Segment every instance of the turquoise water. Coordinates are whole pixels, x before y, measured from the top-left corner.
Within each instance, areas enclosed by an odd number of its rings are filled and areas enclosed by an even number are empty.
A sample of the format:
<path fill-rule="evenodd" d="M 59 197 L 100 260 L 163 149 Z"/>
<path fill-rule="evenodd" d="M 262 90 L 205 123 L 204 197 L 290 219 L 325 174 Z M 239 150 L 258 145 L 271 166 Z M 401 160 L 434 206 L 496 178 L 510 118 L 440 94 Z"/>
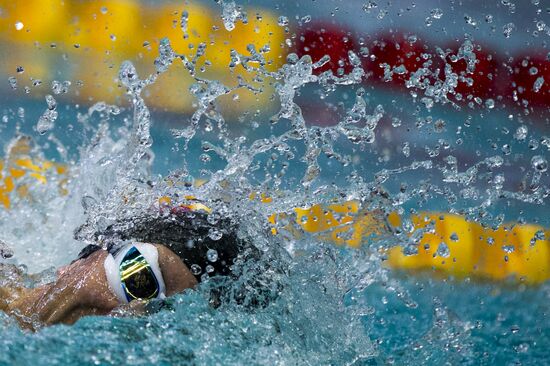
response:
<path fill-rule="evenodd" d="M 509 364 L 538 365 L 550 357 L 550 326 L 548 320 L 550 288 L 546 285 L 527 287 L 513 283 L 507 284 L 481 283 L 475 280 L 432 279 L 425 275 L 419 277 L 385 270 L 375 250 L 343 250 L 307 237 L 300 241 L 292 241 L 293 249 L 300 256 L 290 257 L 282 250 L 290 244 L 265 232 L 260 219 L 252 220 L 261 208 L 252 206 L 250 213 L 239 217 L 244 223 L 256 228 L 256 239 L 270 248 L 265 263 L 276 263 L 284 272 L 273 275 L 273 280 L 280 284 L 274 299 L 264 308 L 248 308 L 229 302 L 216 309 L 209 304 L 210 283 L 203 284 L 197 290 L 176 296 L 171 301 L 171 308 L 146 316 L 134 318 L 90 317 L 82 319 L 73 326 L 58 325 L 42 329 L 35 333 L 21 330 L 10 317 L 2 315 L 0 351 L 0 365 L 54 365 L 58 364 L 93 365 L 252 364 L 349 365 L 420 364 Z M 167 143 L 153 146 L 158 164 L 153 165 L 150 178 L 160 180 L 176 164 L 166 124 L 152 130 L 153 140 Z M 190 170 L 197 172 L 202 168 L 196 155 L 200 152 L 200 144 L 190 144 L 188 158 Z M 320 180 L 330 182 L 346 175 L 327 163 Z M 355 167 L 368 173 L 389 165 L 370 160 Z M 437 197 L 420 205 L 415 201 L 408 202 L 405 207 L 445 209 L 437 204 Z M 304 196 L 290 202 L 315 202 L 308 191 L 288 191 L 289 197 Z M 416 182 L 426 177 L 424 173 L 414 171 L 396 179 Z M 527 204 L 528 210 L 520 215 L 536 217 L 545 208 Z M 287 187 L 301 180 L 301 169 L 289 173 Z M 395 239 L 381 238 L 372 243 L 373 248 L 395 244 Z M 73 223 L 67 227 L 60 239 L 72 242 Z M 512 220 L 521 210 L 508 205 L 507 217 Z M 224 167 L 224 160 L 209 161 L 210 167 Z M 59 264 L 71 259 L 65 253 L 56 257 Z M 474 146 L 483 146 L 483 138 L 468 142 Z M 47 258 L 47 247 L 37 250 Z M 28 113 L 32 116 L 33 105 L 26 105 Z M 45 152 L 55 159 L 56 151 Z M 392 192 L 391 179 L 386 186 Z M 82 144 L 89 139 L 82 134 Z M 375 96 L 383 101 L 384 93 Z M 342 150 L 350 148 L 342 142 Z M 170 115 L 162 115 L 169 122 Z"/>
<path fill-rule="evenodd" d="M 343 248 L 320 242 L 314 235 L 290 236 L 279 226 L 282 235 L 272 236 L 266 218 L 271 212 L 288 212 L 295 207 L 357 198 L 366 209 L 399 210 L 404 215 L 427 209 L 478 214 L 489 224 L 520 220 L 549 226 L 546 189 L 548 173 L 540 174 L 541 190 L 529 191 L 525 199 L 495 196 L 493 191 L 517 192 L 520 185 L 534 181 L 532 156 L 546 154 L 547 146 L 531 149 L 527 140 L 512 137 L 519 123 L 508 115 L 515 114 L 529 129 L 529 137 L 541 141 L 547 129 L 540 116 L 524 115 L 508 108 L 457 110 L 441 103 L 428 108 L 406 93 L 352 80 L 333 80 L 334 91 L 326 92 L 325 79 L 302 84 L 311 74 L 310 63 L 290 59 L 286 74 L 273 76 L 282 87 L 275 101 L 291 96 L 289 105 L 268 105 L 259 114 L 221 122 L 214 106 L 202 117 L 191 139 L 180 130 L 182 116 L 148 109 L 140 103 L 140 89 L 153 80 L 138 79 L 128 63 L 122 67 L 120 80 L 131 92 L 135 105 L 126 104 L 120 113 L 94 112 L 70 102 L 60 112 L 51 135 L 38 136 L 34 125 L 44 110 L 44 103 L 6 97 L 4 102 L 8 121 L 2 128 L 2 143 L 5 148 L 18 131 L 32 136 L 36 147 L 32 155 L 66 163 L 71 170 L 67 196 L 58 195 L 56 176 L 49 177 L 49 184 L 31 186 L 32 202 L 13 197 L 14 208 L 0 212 L 0 228 L 16 254 L 10 262 L 28 267 L 28 274 L 45 270 L 44 278 L 53 279 L 52 268 L 70 261 L 83 245 L 72 236 L 76 228 L 87 222 L 84 239 L 111 223 L 149 211 L 160 195 L 193 194 L 208 200 L 228 200 L 227 206 L 213 204 L 216 211 L 240 223 L 239 235 L 247 238 L 262 252 L 261 258 L 236 264 L 239 280 L 213 278 L 192 291 L 172 297 L 165 308 L 140 317 L 85 317 L 72 326 L 57 325 L 30 332 L 21 329 L 12 318 L 0 313 L 0 365 L 169 365 L 178 364 L 201 365 L 381 365 L 392 364 L 541 365 L 550 358 L 550 285 L 526 286 L 510 280 L 499 283 L 388 271 L 381 250 L 401 243 L 405 236 L 389 233 L 366 239 L 360 249 Z M 457 157 L 460 173 L 477 164 L 480 168 L 466 185 L 449 179 L 449 157 Z M 212 290 L 221 286 L 229 287 L 227 298 L 217 309 L 210 304 Z M 268 206 L 248 199 L 250 192 L 271 192 L 277 199 Z M 188 188 L 184 183 L 194 179 L 208 179 L 212 182 L 201 188 Z M 217 83 L 208 81 L 198 85 L 215 94 Z M 501 188 L 496 187 L 494 179 L 498 174 L 507 177 Z M 267 299 L 262 306 L 246 306 L 259 297 Z M 500 164 L 486 163 L 495 156 L 503 158 Z M 441 129 L 434 126 L 438 118 L 447 122 Z M 328 117 L 318 112 L 324 108 L 334 112 Z M 205 128 L 204 121 L 217 122 L 214 128 Z M 173 61 L 168 51 L 160 61 Z M 197 93 L 201 102 L 212 95 Z M 387 191 L 387 196 L 376 195 L 377 189 Z M 25 109 L 25 118 L 18 114 L 19 106 Z M 205 141 L 217 146 L 205 149 Z M 266 286 L 258 291 L 257 280 Z M 364 114 L 356 111 L 364 103 Z M 278 113 L 277 123 L 269 122 Z"/>
<path fill-rule="evenodd" d="M 290 264 L 291 274 L 282 281 L 285 286 L 277 299 L 264 308 L 249 310 L 229 304 L 215 310 L 209 305 L 205 287 L 173 298 L 171 302 L 172 309 L 141 318 L 125 318 L 91 317 L 82 319 L 74 326 L 53 326 L 34 333 L 24 332 L 4 316 L 3 321 L 0 363 L 12 365 L 99 364 L 165 364 L 296 364 L 373 365 L 396 364 L 460 364 L 475 365 L 514 364 L 533 365 L 544 364 L 547 358 L 550 329 L 545 320 L 548 316 L 548 285 L 537 288 L 522 288 L 515 286 L 436 281 L 431 279 L 394 276 L 373 283 L 343 300 L 336 288 L 339 272 L 324 259 L 313 260 L 309 258 Z M 346 258 L 349 253 L 333 253 Z M 336 257 L 337 262 L 345 259 Z"/>
<path fill-rule="evenodd" d="M 445 280 L 388 271 L 381 267 L 380 257 L 366 245 L 364 250 L 343 250 L 307 237 L 300 241 L 292 241 L 293 251 L 300 252 L 299 256 L 289 257 L 277 248 L 285 248 L 290 244 L 261 231 L 261 220 L 251 221 L 252 214 L 240 216 L 244 223 L 257 228 L 256 239 L 271 248 L 265 263 L 275 263 L 283 269 L 283 274 L 273 274 L 274 280 L 282 286 L 265 308 L 248 308 L 229 302 L 216 309 L 209 304 L 210 283 L 203 284 L 197 290 L 173 297 L 170 309 L 139 318 L 87 317 L 72 326 L 56 325 L 33 333 L 21 330 L 12 319 L 2 314 L 0 362 L 7 365 L 104 364 L 191 364 L 293 364 L 372 365 L 395 364 L 542 364 L 549 357 L 550 329 L 547 303 L 550 291 L 547 284 L 530 288 L 515 283 L 505 284 L 483 283 L 473 280 Z M 177 164 L 167 128 L 171 115 L 161 115 L 167 122 L 152 129 L 153 139 L 165 144 L 152 145 L 157 159 L 149 178 L 159 180 Z M 202 168 L 196 155 L 201 151 L 198 143 L 188 148 L 189 169 L 197 173 Z M 327 163 L 320 179 L 329 182 L 346 175 Z M 355 167 L 367 172 L 389 166 L 369 159 Z M 414 201 L 406 203 L 409 207 L 442 209 L 434 199 L 421 205 Z M 412 182 L 425 178 L 425 174 L 414 171 L 396 179 Z M 520 214 L 535 217 L 545 208 L 526 204 L 529 210 Z M 302 201 L 314 201 L 307 191 L 288 191 L 289 198 L 303 193 Z M 381 238 L 372 243 L 373 247 L 396 244 L 391 238 Z M 300 168 L 287 175 L 291 185 L 301 179 Z M 521 210 L 508 206 L 507 217 L 512 220 Z M 73 226 L 69 225 L 63 235 L 70 243 Z M 224 167 L 224 160 L 209 162 L 210 167 Z M 484 139 L 469 141 L 472 146 L 482 147 Z M 56 159 L 56 151 L 46 149 L 44 153 Z M 64 254 L 56 259 L 61 263 L 71 259 Z M 32 119 L 33 104 L 28 104 L 27 110 Z M 383 102 L 387 95 L 372 95 Z M 48 250 L 38 249 L 47 258 Z M 251 213 L 262 208 L 251 206 Z M 83 145 L 89 137 L 81 135 Z M 435 180 L 438 173 L 429 170 Z M 392 192 L 391 179 L 386 186 Z M 343 142 L 341 150 L 350 149 Z M 77 160 L 78 148 L 72 152 Z"/>

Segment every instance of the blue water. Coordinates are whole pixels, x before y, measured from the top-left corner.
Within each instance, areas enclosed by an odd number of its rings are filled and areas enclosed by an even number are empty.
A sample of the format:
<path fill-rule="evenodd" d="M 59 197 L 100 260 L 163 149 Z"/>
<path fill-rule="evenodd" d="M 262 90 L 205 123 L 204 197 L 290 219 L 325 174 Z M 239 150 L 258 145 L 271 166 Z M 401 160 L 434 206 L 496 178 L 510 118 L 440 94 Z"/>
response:
<path fill-rule="evenodd" d="M 383 281 L 377 281 L 344 302 L 332 291 L 330 279 L 338 278 L 325 261 L 301 261 L 301 272 L 309 271 L 307 275 L 294 273 L 283 281 L 288 286 L 267 307 L 249 310 L 230 304 L 214 310 L 208 303 L 205 287 L 172 298 L 172 309 L 141 318 L 87 317 L 72 326 L 57 325 L 32 333 L 22 331 L 5 317 L 3 321 L 0 363 L 8 365 L 105 364 L 160 365 L 183 364 L 197 365 L 208 364 L 294 364 L 375 365 L 392 364 L 541 365 L 549 358 L 550 327 L 545 320 L 548 316 L 548 286 L 529 288 L 514 286 L 454 282 L 394 275 Z M 324 273 L 315 273 L 313 264 L 329 269 Z"/>
<path fill-rule="evenodd" d="M 337 365 L 460 365 L 544 365 L 550 358 L 550 285 L 526 286 L 513 281 L 485 282 L 475 278 L 455 279 L 428 272 L 417 274 L 386 270 L 378 249 L 400 244 L 390 236 L 370 239 L 361 249 L 339 248 L 306 235 L 298 239 L 271 235 L 265 221 L 266 207 L 242 201 L 232 213 L 265 254 L 260 259 L 240 264 L 241 279 L 224 285 L 253 297 L 256 289 L 247 282 L 261 278 L 269 284 L 269 300 L 262 306 L 244 306 L 230 298 L 215 309 L 210 303 L 210 292 L 219 279 L 203 283 L 197 289 L 172 297 L 167 308 L 141 317 L 85 317 L 72 326 L 56 325 L 33 332 L 23 330 L 8 316 L 0 313 L 0 365 Z M 306 165 L 301 159 L 306 149 L 301 141 L 288 142 L 294 158 L 281 184 L 264 183 L 266 172 L 276 174 L 286 161 L 271 159 L 271 151 L 256 156 L 245 176 L 246 182 L 234 181 L 226 193 L 235 200 L 248 189 L 271 190 L 282 197 L 280 209 L 289 210 L 292 206 L 362 197 L 357 177 L 371 183 L 381 171 L 408 167 L 413 161 L 430 160 L 436 168 L 422 168 L 391 175 L 382 185 L 393 198 L 404 185 L 413 188 L 432 183 L 430 195 L 417 194 L 398 206 L 405 214 L 423 210 L 451 211 L 477 206 L 492 188 L 487 179 L 497 173 L 506 174 L 505 190 L 515 191 L 530 168 L 532 155 L 544 154 L 543 147 L 531 152 L 526 143 L 512 138 L 519 121 L 509 118 L 510 109 L 454 109 L 445 104 L 426 109 L 404 92 L 364 83 L 369 111 L 379 103 L 387 113 L 376 128 L 376 142 L 359 148 L 340 136 L 331 141 L 338 152 L 352 156 L 352 163 L 345 166 L 320 155 L 321 176 L 307 189 L 300 184 Z M 52 132 L 67 150 L 66 158 L 46 136 L 38 136 L 34 130 L 35 123 L 43 112 L 45 103 L 8 96 L 2 98 L 3 113 L 10 118 L 0 129 L 0 140 L 4 147 L 18 131 L 32 136 L 44 157 L 78 169 L 84 147 L 90 146 L 103 116 L 96 114 L 89 119 L 90 129 L 77 122 L 77 113 L 85 113 L 89 105 L 76 106 L 76 100 L 60 99 L 59 117 Z M 37 262 L 50 255 L 53 264 L 73 259 L 51 248 L 77 250 L 72 231 L 85 220 L 80 197 L 69 197 L 58 200 L 20 204 L 0 224 L 31 242 L 35 236 L 38 247 L 18 248 L 36 254 Z M 209 179 L 213 172 L 224 169 L 227 161 L 211 152 L 209 162 L 200 161 L 203 141 L 218 143 L 217 132 L 200 131 L 188 146 L 172 137 L 170 128 L 180 128 L 185 116 L 152 110 L 153 163 L 144 175 L 159 186 L 169 174 L 185 179 Z M 323 125 L 338 121 L 351 106 L 358 86 L 341 86 L 324 100 L 319 99 L 318 85 L 304 87 L 296 99 L 310 125 Z M 472 186 L 480 191 L 480 199 L 448 200 L 439 190 L 459 196 L 463 187 L 443 182 L 440 169 L 447 155 L 458 157 L 460 172 L 489 156 L 503 155 L 505 162 L 500 168 L 482 170 Z M 546 199 L 538 205 L 503 198 L 487 207 L 487 222 L 502 214 L 505 221 L 523 221 L 550 226 Z M 228 121 L 231 142 L 244 135 L 248 142 L 289 131 L 290 123 L 285 120 L 255 128 L 246 122 Z M 121 115 L 109 117 L 109 134 L 113 141 L 124 140 L 133 117 L 127 103 Z M 548 133 L 543 114 L 521 116 L 521 120 L 529 129 L 529 137 L 538 138 Z M 49 220 L 48 215 L 69 216 L 67 227 L 54 227 L 59 233 L 51 247 L 46 243 L 51 232 L 35 229 Z M 102 180 L 92 174 L 74 180 L 80 185 L 101 191 Z M 355 17 L 351 23 L 359 29 L 373 31 L 388 25 L 364 25 L 360 21 L 372 15 Z M 412 16 L 401 24 L 411 24 L 412 30 L 423 28 L 423 17 Z M 502 45 L 482 29 L 474 29 L 473 34 L 490 43 Z M 271 105 L 254 118 L 266 122 L 276 112 Z M 330 104 L 339 106 L 331 119 L 318 112 Z M 462 35 L 471 28 L 455 24 L 449 33 Z M 446 123 L 444 130 L 435 132 L 433 122 L 441 117 Z M 344 3 L 334 16 L 341 21 L 349 10 Z M 515 37 L 507 50 L 519 49 L 524 43 Z M 312 14 L 332 11 L 334 7 L 321 4 Z M 281 9 L 302 14 L 299 4 Z M 504 155 L 500 146 L 509 143 L 512 153 Z M 448 15 L 452 12 L 448 5 L 435 1 Z M 401 126 L 391 127 L 393 116 L 402 120 Z M 403 143 L 409 143 L 410 155 L 403 154 Z M 501 14 L 498 24 L 508 21 L 509 14 Z M 25 118 L 18 116 L 18 107 L 25 109 Z M 429 153 L 439 147 L 439 155 L 430 157 Z M 401 19 L 391 14 L 390 25 Z M 542 175 L 544 185 L 549 176 Z M 142 181 L 132 183 L 141 188 Z M 423 3 L 418 9 L 428 10 Z"/>
<path fill-rule="evenodd" d="M 35 333 L 21 330 L 13 320 L 2 314 L 0 353 L 0 365 L 46 365 L 67 364 L 82 365 L 125 364 L 148 365 L 197 364 L 293 364 L 308 365 L 459 364 L 476 365 L 513 364 L 534 365 L 543 364 L 550 357 L 549 284 L 531 287 L 512 283 L 483 283 L 474 279 L 460 280 L 432 278 L 427 274 L 416 276 L 407 273 L 389 272 L 383 268 L 378 257 L 368 250 L 339 249 L 307 237 L 295 244 L 302 254 L 293 259 L 279 253 L 269 259 L 285 269 L 284 274 L 273 275 L 281 288 L 267 306 L 252 309 L 228 302 L 215 310 L 209 303 L 209 283 L 204 284 L 197 290 L 173 297 L 170 309 L 139 318 L 87 317 L 72 326 L 58 325 L 42 329 Z M 158 114 L 158 122 L 152 130 L 156 158 L 151 177 L 161 177 L 176 167 L 181 158 L 169 133 L 171 114 Z M 347 171 L 321 159 L 324 171 L 321 180 L 343 182 Z M 186 156 L 191 171 L 197 173 L 204 167 L 196 157 L 200 152 L 200 142 L 192 142 Z M 389 165 L 372 159 L 364 159 L 353 167 L 367 175 Z M 536 217 L 545 211 L 544 207 L 528 205 L 522 216 Z M 74 134 L 63 129 L 65 122 L 62 118 L 57 124 L 58 138 L 69 140 Z M 407 203 L 412 207 L 447 209 L 434 199 L 421 207 L 416 201 Z M 75 144 L 67 144 L 76 160 L 79 145 L 89 138 L 83 132 Z M 486 136 L 466 139 L 472 148 L 483 149 Z M 301 177 L 300 168 L 289 172 L 287 185 L 298 184 Z M 399 176 L 394 183 L 406 178 L 415 183 L 425 172 L 414 172 Z M 28 119 L 32 119 L 42 111 L 32 104 L 25 104 Z M 225 161 L 215 158 L 207 164 L 209 169 L 222 169 Z M 258 234 L 277 248 L 286 244 L 266 234 Z M 373 102 L 385 102 L 390 97 L 382 93 L 372 93 Z M 506 213 L 511 220 L 520 210 L 508 205 Z M 44 153 L 51 159 L 59 159 L 53 146 Z M 6 139 L 14 133 L 7 126 L 3 132 Z M 261 130 L 249 132 L 251 137 L 267 133 Z M 396 189 L 390 179 L 386 186 L 391 191 Z M 491 117 L 497 120 L 502 116 L 496 111 Z M 414 141 L 415 135 L 408 135 L 408 141 Z M 349 149 L 343 142 L 340 148 Z"/>
<path fill-rule="evenodd" d="M 549 310 L 546 304 L 549 289 L 547 285 L 532 288 L 512 285 L 455 281 L 442 281 L 425 277 L 417 278 L 404 276 L 399 279 L 411 295 L 412 307 L 401 301 L 393 294 L 388 295 L 384 285 L 365 292 L 365 296 L 373 301 L 373 316 L 364 320 L 371 336 L 377 338 L 387 358 L 395 358 L 396 364 L 456 364 L 511 365 L 515 364 L 530 365 L 544 364 L 549 356 L 550 328 L 547 321 Z"/>

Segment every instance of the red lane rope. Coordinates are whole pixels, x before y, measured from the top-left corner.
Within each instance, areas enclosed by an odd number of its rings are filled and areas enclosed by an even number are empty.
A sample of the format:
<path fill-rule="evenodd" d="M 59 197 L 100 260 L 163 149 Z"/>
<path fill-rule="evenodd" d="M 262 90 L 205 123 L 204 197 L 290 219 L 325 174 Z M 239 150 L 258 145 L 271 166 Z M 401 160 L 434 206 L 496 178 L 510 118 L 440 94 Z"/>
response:
<path fill-rule="evenodd" d="M 550 52 L 542 50 L 535 50 L 514 56 L 500 55 L 488 47 L 474 43 L 472 51 L 477 59 L 468 63 L 461 53 L 462 44 L 458 42 L 445 44 L 440 49 L 414 36 L 408 36 L 405 31 L 379 33 L 368 37 L 369 41 L 357 40 L 352 32 L 331 24 L 319 23 L 312 23 L 300 33 L 295 51 L 300 57 L 309 54 L 315 63 L 325 55 L 330 56 L 330 62 L 316 70 L 317 75 L 330 69 L 334 74 L 348 73 L 353 69 L 347 53 L 351 50 L 361 57 L 364 70 L 370 76 L 368 81 L 394 88 L 404 88 L 411 75 L 427 65 L 430 74 L 424 77 L 424 83 L 432 84 L 438 80 L 445 81 L 451 76 L 445 74 L 446 65 L 457 76 L 456 87 L 447 96 L 452 102 L 481 104 L 490 98 L 496 103 L 501 101 L 506 104 L 527 108 L 532 107 L 538 109 L 550 107 Z M 388 69 L 393 71 L 388 78 Z"/>

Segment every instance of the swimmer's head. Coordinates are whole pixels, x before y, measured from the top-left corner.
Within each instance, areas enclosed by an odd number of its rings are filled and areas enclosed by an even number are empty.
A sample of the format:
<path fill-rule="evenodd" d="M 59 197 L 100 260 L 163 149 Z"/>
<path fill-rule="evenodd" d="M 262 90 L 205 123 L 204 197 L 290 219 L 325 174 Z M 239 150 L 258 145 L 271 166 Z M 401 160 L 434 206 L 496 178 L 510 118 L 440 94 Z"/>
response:
<path fill-rule="evenodd" d="M 100 234 L 115 245 L 122 240 L 134 240 L 165 245 L 180 257 L 199 282 L 203 276 L 224 275 L 230 274 L 233 262 L 243 250 L 249 246 L 245 241 L 237 237 L 237 226 L 228 219 L 222 219 L 216 220 L 215 224 L 208 221 L 208 212 L 198 211 L 178 210 L 162 216 L 143 216 L 112 225 Z"/>

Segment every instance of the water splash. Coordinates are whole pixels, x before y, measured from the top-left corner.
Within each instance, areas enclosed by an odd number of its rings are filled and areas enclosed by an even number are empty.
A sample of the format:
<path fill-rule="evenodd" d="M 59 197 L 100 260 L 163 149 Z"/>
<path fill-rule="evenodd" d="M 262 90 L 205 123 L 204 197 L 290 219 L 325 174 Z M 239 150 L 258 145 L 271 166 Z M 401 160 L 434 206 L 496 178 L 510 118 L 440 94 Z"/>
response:
<path fill-rule="evenodd" d="M 208 45 L 198 44 L 194 55 L 177 54 L 166 39 L 160 41 L 154 72 L 143 79 L 130 61 L 121 64 L 118 79 L 126 90 L 131 111 L 99 102 L 78 118 L 81 124 L 92 136 L 81 149 L 80 157 L 70 165 L 66 196 L 58 195 L 56 176 L 48 176 L 46 185 L 31 188 L 37 199 L 30 205 L 15 198 L 17 216 L 26 218 L 12 228 L 5 226 L 4 239 L 15 246 L 13 262 L 34 264 L 38 268 L 70 260 L 84 242 L 92 242 L 108 225 L 145 213 L 159 216 L 158 197 L 178 198 L 188 193 L 210 199 L 214 213 L 241 223 L 239 235 L 252 240 L 265 256 L 255 263 L 239 262 L 235 270 L 242 275 L 232 284 L 205 281 L 198 290 L 173 298 L 171 311 L 163 311 L 139 319 L 85 318 L 74 327 L 55 326 L 32 336 L 24 334 L 4 317 L 6 339 L 15 339 L 13 347 L 6 343 L 0 353 L 3 361 L 15 356 L 13 349 L 44 350 L 61 341 L 63 353 L 45 354 L 44 364 L 70 360 L 99 363 L 175 363 L 184 360 L 197 363 L 330 364 L 360 364 L 369 360 L 455 363 L 475 359 L 472 323 L 460 320 L 436 297 L 430 305 L 433 311 L 429 329 L 401 347 L 388 348 L 396 353 L 384 354 L 381 344 L 390 337 L 387 333 L 377 339 L 373 330 L 364 325 L 376 317 L 375 302 L 415 311 L 419 306 L 407 282 L 394 279 L 383 266 L 385 250 L 400 243 L 408 254 L 418 253 L 422 236 L 436 232 L 432 221 L 417 231 L 406 214 L 400 227 L 361 240 L 361 249 L 338 248 L 303 230 L 294 223 L 294 206 L 331 205 L 335 199 L 360 202 L 361 212 L 415 213 L 432 203 L 485 224 L 503 224 L 503 216 L 489 213 L 501 201 L 543 205 L 550 192 L 543 181 L 548 163 L 541 149 L 531 158 L 524 191 L 511 190 L 506 166 L 516 166 L 507 153 L 480 153 L 477 161 L 465 161 L 461 155 L 469 120 L 457 129 L 455 142 L 446 137 L 431 138 L 453 127 L 436 113 L 439 106 L 449 104 L 460 111 L 459 98 L 466 98 L 470 107 L 494 109 L 495 102 L 457 94 L 459 82 L 470 84 L 479 62 L 474 41 L 467 37 L 456 53 L 438 48 L 432 54 L 422 53 L 423 67 L 410 71 L 403 64 L 383 65 L 385 83 L 403 77 L 420 111 L 395 118 L 392 128 L 406 128 L 425 139 L 405 141 L 399 156 L 378 152 L 394 142 L 384 120 L 393 113 L 392 103 L 375 103 L 366 86 L 370 80 L 357 53 L 348 51 L 349 73 L 318 72 L 331 61 L 328 55 L 314 62 L 309 55 L 289 54 L 285 65 L 273 71 L 262 51 L 249 44 L 246 54 L 231 50 L 228 72 L 240 72 L 237 85 L 198 76 L 197 67 Z M 184 141 L 181 165 L 163 179 L 150 174 L 154 159 L 151 130 L 154 117 L 144 101 L 144 91 L 180 60 L 195 82 L 190 90 L 198 106 L 185 127 L 171 130 L 175 139 Z M 249 80 L 273 83 L 279 111 L 264 120 L 269 127 L 265 135 L 233 135 L 219 106 L 223 98 L 244 90 L 254 94 L 266 91 Z M 339 100 L 327 126 L 311 125 L 300 97 L 312 90 L 330 106 L 330 97 Z M 193 179 L 189 162 L 199 156 L 190 145 L 199 139 L 203 152 L 223 161 L 221 169 L 205 172 L 208 183 L 192 189 L 187 183 Z M 251 309 L 241 305 L 244 287 L 252 298 L 255 290 L 248 285 L 263 271 L 269 300 L 267 306 Z M 221 1 L 224 27 L 233 31 L 237 19 L 246 23 L 246 14 L 234 2 Z M 49 95 L 48 108 L 37 125 L 38 133 L 52 132 L 57 115 L 56 101 Z M 230 286 L 229 297 L 217 310 L 210 306 L 210 291 L 220 285 Z M 281 236 L 272 236 L 267 216 L 286 213 L 273 227 Z M 448 244 L 441 241 L 435 254 L 451 261 Z M 515 125 L 517 136 L 512 144 L 527 144 L 527 133 Z M 190 14 L 181 12 L 182 37 L 187 37 Z M 264 204 L 249 198 L 259 192 L 274 198 Z M 460 74 L 452 66 L 463 61 L 467 68 Z M 430 17 L 440 19 L 444 13 L 434 8 Z M 377 7 L 375 2 L 367 2 L 365 12 Z M 285 16 L 278 24 L 287 27 L 289 20 Z M 437 59 L 445 62 L 441 69 L 434 66 Z M 2 211 L 2 222 L 7 222 L 9 214 Z M 211 251 L 208 256 L 214 263 L 217 254 Z M 76 242 L 71 232 L 79 226 Z M 366 46 L 360 56 L 370 56 Z M 385 296 L 372 297 L 379 289 Z M 550 146 L 542 137 L 539 145 Z M 24 226 L 36 228 L 23 233 Z M 458 241 L 456 233 L 447 238 Z M 221 233 L 211 232 L 213 239 Z"/>

